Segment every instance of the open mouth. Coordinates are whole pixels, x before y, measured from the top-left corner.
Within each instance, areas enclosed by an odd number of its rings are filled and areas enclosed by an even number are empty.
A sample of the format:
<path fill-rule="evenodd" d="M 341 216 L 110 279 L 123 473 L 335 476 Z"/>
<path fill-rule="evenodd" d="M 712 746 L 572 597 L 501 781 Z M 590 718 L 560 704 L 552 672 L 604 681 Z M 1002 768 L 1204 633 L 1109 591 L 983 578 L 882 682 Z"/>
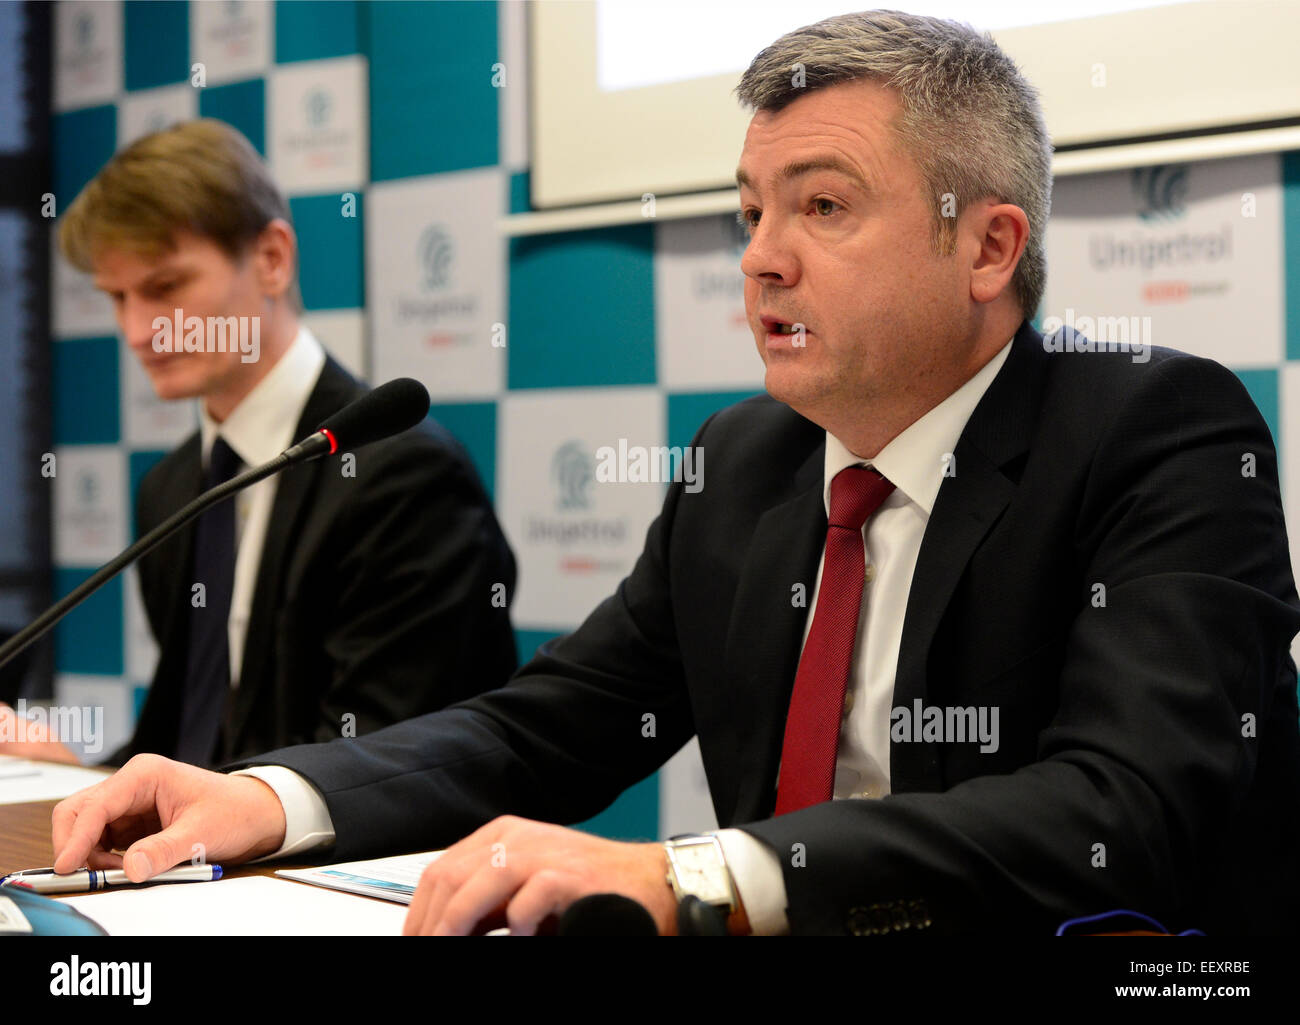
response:
<path fill-rule="evenodd" d="M 767 316 L 762 316 L 761 322 L 769 336 L 782 336 L 803 335 L 808 333 L 806 327 L 799 322 L 792 322 L 779 318 Z"/>

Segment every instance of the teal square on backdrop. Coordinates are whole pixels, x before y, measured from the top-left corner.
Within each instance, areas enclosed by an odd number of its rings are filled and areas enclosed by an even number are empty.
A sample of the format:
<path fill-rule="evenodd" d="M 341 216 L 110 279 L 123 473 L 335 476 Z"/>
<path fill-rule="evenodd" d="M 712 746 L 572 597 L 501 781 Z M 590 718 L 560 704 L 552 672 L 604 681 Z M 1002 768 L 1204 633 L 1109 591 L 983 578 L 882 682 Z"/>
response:
<path fill-rule="evenodd" d="M 136 505 L 135 499 L 141 482 L 150 469 L 168 453 L 162 450 L 132 451 L 128 456 L 129 499 L 130 505 L 129 509 L 132 537 L 139 537 L 138 526 L 135 519 Z"/>
<path fill-rule="evenodd" d="M 52 343 L 53 439 L 56 445 L 91 444 L 110 444 L 120 441 L 118 341 L 114 337 L 101 337 L 56 341 Z"/>
<path fill-rule="evenodd" d="M 54 629 L 55 672 L 119 675 L 123 672 L 123 580 L 120 575 L 112 579 L 78 606 Z M 57 599 L 62 599 L 96 570 L 89 568 L 61 568 L 54 570 L 54 585 Z"/>
<path fill-rule="evenodd" d="M 116 147 L 117 108 L 114 104 L 54 114 L 52 126 L 52 174 L 58 214 L 63 212 L 113 154 Z"/>
<path fill-rule="evenodd" d="M 656 772 L 625 790 L 609 807 L 586 821 L 574 824 L 573 828 L 614 840 L 638 841 L 652 841 L 657 839 L 659 828 L 659 795 L 660 787 L 659 774 Z"/>
<path fill-rule="evenodd" d="M 509 184 L 509 214 L 530 212 L 531 208 L 530 185 L 531 176 L 530 171 L 527 170 L 511 174 Z"/>
<path fill-rule="evenodd" d="M 442 403 L 431 406 L 430 416 L 444 427 L 465 447 L 490 499 L 495 500 L 496 462 L 496 437 L 497 407 L 495 402 L 474 402 L 470 403 Z"/>
<path fill-rule="evenodd" d="M 275 62 L 280 63 L 329 58 L 354 54 L 360 51 L 360 13 L 354 0 L 277 0 L 274 14 L 275 28 Z"/>
<path fill-rule="evenodd" d="M 609 807 L 586 821 L 574 824 L 573 828 L 611 839 L 632 840 L 653 840 L 657 838 L 659 827 L 659 780 L 657 772 L 625 790 Z M 533 656 L 540 645 L 563 634 L 557 632 L 516 630 L 516 641 L 520 666 L 526 664 Z"/>
<path fill-rule="evenodd" d="M 562 636 L 567 632 L 515 629 L 515 636 L 519 667 L 521 667 L 531 660 L 540 646 L 547 641 Z"/>
<path fill-rule="evenodd" d="M 1278 370 L 1270 368 L 1233 370 L 1237 377 L 1242 381 L 1266 422 L 1273 437 L 1275 447 L 1279 449 L 1279 462 L 1280 458 L 1281 436 L 1279 418 L 1279 391 Z"/>
<path fill-rule="evenodd" d="M 213 117 L 226 122 L 244 134 L 261 155 L 265 156 L 265 83 L 262 77 L 226 85 L 212 86 L 199 90 L 199 113 L 201 117 Z"/>
<path fill-rule="evenodd" d="M 1300 361 L 1300 150 L 1281 153 L 1281 173 L 1283 189 L 1283 245 L 1284 255 L 1283 284 L 1285 296 L 1285 313 L 1286 359 Z"/>
<path fill-rule="evenodd" d="M 681 393 L 669 394 L 666 398 L 667 406 L 666 417 L 668 446 L 673 447 L 685 447 L 690 445 L 697 431 L 709 417 L 719 410 L 760 393 L 752 391 L 728 391 L 721 392 Z"/>
<path fill-rule="evenodd" d="M 125 86 L 127 90 L 138 90 L 188 81 L 190 76 L 189 17 L 189 4 L 180 0 L 127 0 L 124 11 Z"/>
<path fill-rule="evenodd" d="M 509 287 L 508 387 L 512 389 L 587 386 L 652 385 L 656 383 L 655 327 L 652 225 L 638 224 L 510 240 Z"/>
<path fill-rule="evenodd" d="M 369 38 L 371 177 L 373 182 L 498 164 L 499 89 L 492 85 L 492 65 L 499 60 L 497 4 L 475 0 L 452 3 L 400 2 L 377 0 L 364 4 L 365 28 Z M 510 88 L 525 88 L 527 83 L 507 81 Z"/>
<path fill-rule="evenodd" d="M 359 190 L 349 193 L 356 216 L 344 216 L 344 194 L 294 197 L 289 202 L 298 242 L 300 263 L 299 278 L 304 305 L 307 310 L 332 309 L 360 309 L 364 304 L 363 191 Z"/>

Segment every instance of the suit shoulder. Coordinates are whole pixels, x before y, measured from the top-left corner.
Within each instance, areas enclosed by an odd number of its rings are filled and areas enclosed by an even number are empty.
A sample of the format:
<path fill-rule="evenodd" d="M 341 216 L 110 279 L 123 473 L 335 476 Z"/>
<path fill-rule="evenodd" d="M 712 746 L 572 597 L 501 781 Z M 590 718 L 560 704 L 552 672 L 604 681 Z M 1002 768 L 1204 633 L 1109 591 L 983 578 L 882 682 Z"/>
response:
<path fill-rule="evenodd" d="M 811 422 L 783 403 L 766 394 L 759 394 L 719 410 L 707 422 L 707 427 L 697 440 L 702 443 L 720 444 L 743 458 L 752 455 L 781 453 L 787 449 L 802 450 L 821 443 L 825 435 L 824 429 Z"/>
<path fill-rule="evenodd" d="M 485 490 L 467 450 L 445 427 L 431 419 L 426 419 L 413 428 L 359 449 L 356 461 L 357 473 L 404 491 L 417 490 L 436 492 L 462 492 L 468 487 L 477 493 Z M 386 492 L 391 493 L 390 487 L 380 489 L 364 488 L 358 491 L 371 494 L 378 499 Z"/>
<path fill-rule="evenodd" d="M 1148 346 L 1145 352 L 1056 352 L 1049 357 L 1050 374 L 1057 387 L 1092 404 L 1114 409 L 1115 405 L 1173 387 L 1184 399 L 1239 404 L 1242 399 L 1249 400 L 1249 393 L 1237 375 L 1217 361 L 1172 348 L 1161 346 Z"/>

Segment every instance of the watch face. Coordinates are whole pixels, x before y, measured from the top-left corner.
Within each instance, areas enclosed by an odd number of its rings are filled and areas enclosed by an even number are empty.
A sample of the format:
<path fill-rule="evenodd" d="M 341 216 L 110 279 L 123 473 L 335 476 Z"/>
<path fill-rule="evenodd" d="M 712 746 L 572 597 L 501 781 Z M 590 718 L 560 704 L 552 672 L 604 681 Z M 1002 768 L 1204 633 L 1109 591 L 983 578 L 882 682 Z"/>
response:
<path fill-rule="evenodd" d="M 730 904 L 730 897 L 725 868 L 719 859 L 716 849 L 711 843 L 675 847 L 678 884 L 684 892 L 692 894 L 709 903 Z"/>

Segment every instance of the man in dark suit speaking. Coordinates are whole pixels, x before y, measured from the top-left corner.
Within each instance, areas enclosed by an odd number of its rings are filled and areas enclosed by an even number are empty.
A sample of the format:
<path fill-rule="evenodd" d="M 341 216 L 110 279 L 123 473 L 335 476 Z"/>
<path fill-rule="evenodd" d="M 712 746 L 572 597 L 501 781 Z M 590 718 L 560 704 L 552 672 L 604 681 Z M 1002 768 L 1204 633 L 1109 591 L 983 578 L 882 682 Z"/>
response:
<path fill-rule="evenodd" d="M 1221 365 L 1165 349 L 1101 352 L 1039 335 L 1026 320 L 1042 296 L 1051 153 L 1035 93 L 990 39 L 945 21 L 875 12 L 838 17 L 783 37 L 753 60 L 738 91 L 754 111 L 738 166 L 747 308 L 771 394 L 716 413 L 694 439 L 709 455 L 703 489 L 672 485 L 634 570 L 573 634 L 545 647 L 505 688 L 363 738 L 281 750 L 225 777 L 154 759 L 135 759 L 112 779 L 62 802 L 52 819 L 58 869 L 120 862 L 138 879 L 182 859 L 197 841 L 228 861 L 332 844 L 334 860 L 455 844 L 425 872 L 406 921 L 406 932 L 470 932 L 501 920 L 526 933 L 583 895 L 616 890 L 642 902 L 669 933 L 678 896 L 691 893 L 722 910 L 734 932 L 1048 931 L 1069 917 L 1128 907 L 1205 931 L 1279 930 L 1296 911 L 1300 748 L 1291 640 L 1300 625 L 1270 435 L 1243 386 Z M 654 844 L 616 843 L 548 824 L 583 820 L 664 762 L 697 735 L 721 833 Z"/>
<path fill-rule="evenodd" d="M 147 751 L 206 766 L 288 744 L 358 736 L 503 684 L 517 664 L 507 607 L 515 576 L 514 560 L 467 453 L 441 426 L 427 420 L 417 428 L 359 450 L 294 467 L 215 507 L 139 561 L 141 595 L 161 656 L 133 736 L 109 763 Z M 60 235 L 65 255 L 109 295 L 125 342 L 163 400 L 198 399 L 199 430 L 148 472 L 136 495 L 137 530 L 148 532 L 204 490 L 275 457 L 366 390 L 327 354 L 299 318 L 296 242 L 287 205 L 250 142 L 225 123 L 204 118 L 138 139 L 110 161 L 65 213 Z M 26 741 L 20 754 L 70 758 L 61 744 Z"/>

